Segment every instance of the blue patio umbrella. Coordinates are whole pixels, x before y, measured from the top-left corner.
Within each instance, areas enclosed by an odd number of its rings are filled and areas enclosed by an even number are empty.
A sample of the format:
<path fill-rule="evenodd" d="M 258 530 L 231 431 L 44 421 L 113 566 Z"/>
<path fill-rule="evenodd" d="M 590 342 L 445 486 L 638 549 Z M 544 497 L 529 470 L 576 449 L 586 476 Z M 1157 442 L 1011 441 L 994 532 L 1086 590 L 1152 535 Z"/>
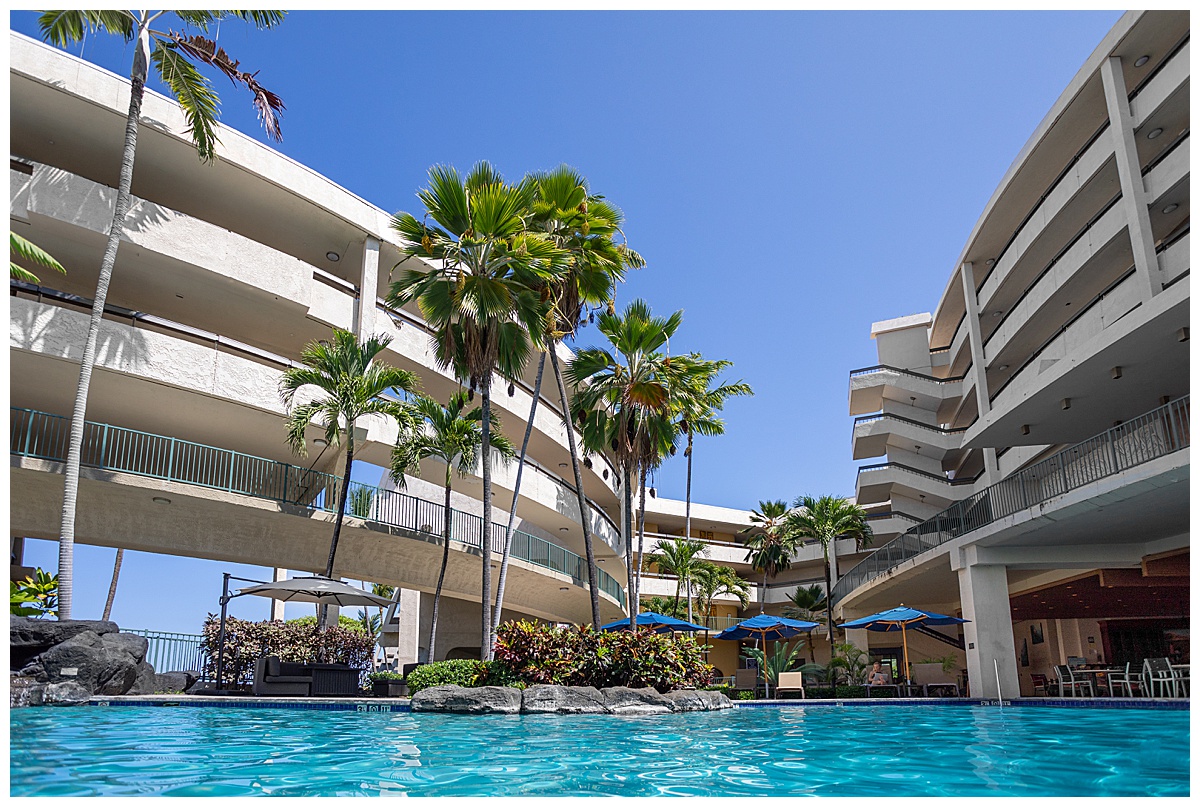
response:
<path fill-rule="evenodd" d="M 665 615 L 653 612 L 645 612 L 637 614 L 636 625 L 650 627 L 652 631 L 656 633 L 705 631 L 706 627 Z M 605 632 L 626 630 L 630 630 L 630 619 L 626 618 L 601 626 L 600 630 Z"/>
<path fill-rule="evenodd" d="M 969 620 L 908 607 L 901 604 L 900 606 L 862 618 L 843 623 L 839 626 L 844 629 L 863 629 L 880 632 L 889 632 L 899 630 L 902 634 L 905 681 L 909 679 L 909 667 L 906 637 L 906 629 L 908 625 L 922 625 L 941 626 L 967 623 Z"/>
<path fill-rule="evenodd" d="M 743 621 L 724 630 L 715 636 L 714 639 L 737 640 L 752 638 L 758 640 L 789 638 L 799 634 L 808 632 L 817 627 L 819 623 L 800 620 L 795 620 L 773 615 L 759 614 L 759 615 Z M 769 682 L 766 678 L 766 673 L 764 669 L 764 682 L 769 694 Z"/>

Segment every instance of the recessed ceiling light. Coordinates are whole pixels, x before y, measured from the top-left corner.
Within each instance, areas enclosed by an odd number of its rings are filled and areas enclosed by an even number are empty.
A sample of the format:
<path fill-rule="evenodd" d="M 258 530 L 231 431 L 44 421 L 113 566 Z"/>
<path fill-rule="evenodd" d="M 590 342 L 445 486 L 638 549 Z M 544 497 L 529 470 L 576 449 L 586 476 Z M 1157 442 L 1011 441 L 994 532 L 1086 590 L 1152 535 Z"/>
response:
<path fill-rule="evenodd" d="M 1006 370 L 1010 367 L 1006 364 L 1002 364 L 997 368 L 1001 371 Z"/>
<path fill-rule="evenodd" d="M 1001 311 L 994 311 L 992 315 L 994 317 L 992 318 L 997 318 L 1001 317 L 1003 312 Z"/>
<path fill-rule="evenodd" d="M 564 592 L 569 591 L 569 587 L 564 587 L 566 586 L 558 588 L 562 592 Z"/>
<path fill-rule="evenodd" d="M 328 446 L 328 441 L 323 438 L 317 438 L 313 441 L 316 446 Z"/>
<path fill-rule="evenodd" d="M 337 252 L 329 251 L 325 254 L 327 259 L 332 262 L 337 262 L 340 260 L 340 256 Z"/>
<path fill-rule="evenodd" d="M 1134 67 L 1141 67 L 1145 65 L 1149 61 L 1150 57 L 1149 55 L 1141 55 L 1135 62 Z"/>
<path fill-rule="evenodd" d="M 167 498 L 163 497 L 153 497 L 152 501 L 157 504 L 167 505 L 171 504 L 171 500 Z"/>
<path fill-rule="evenodd" d="M 1178 209 L 1179 205 L 1176 203 L 1171 203 L 1166 206 L 1162 211 L 1162 213 L 1167 214 L 1171 213 Z"/>
<path fill-rule="evenodd" d="M 569 464 L 565 463 L 558 463 L 558 467 L 561 468 L 567 468 Z"/>
<path fill-rule="evenodd" d="M 561 532 L 568 532 L 570 528 L 566 527 L 560 527 L 559 530 Z"/>
<path fill-rule="evenodd" d="M 1155 139 L 1163 133 L 1163 129 L 1161 128 L 1156 128 L 1149 132 L 1147 136 L 1148 139 Z"/>
<path fill-rule="evenodd" d="M 987 259 L 986 263 L 985 261 L 987 267 L 993 266 L 995 263 L 995 259 Z"/>

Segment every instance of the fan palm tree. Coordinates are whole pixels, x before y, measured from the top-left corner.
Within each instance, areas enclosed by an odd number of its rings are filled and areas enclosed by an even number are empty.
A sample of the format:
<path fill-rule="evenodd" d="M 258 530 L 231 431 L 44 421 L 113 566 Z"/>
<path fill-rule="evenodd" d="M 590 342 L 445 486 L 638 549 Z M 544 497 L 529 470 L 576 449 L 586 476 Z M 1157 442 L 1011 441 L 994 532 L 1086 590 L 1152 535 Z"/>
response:
<path fill-rule="evenodd" d="M 588 348 L 578 352 L 564 373 L 575 391 L 571 403 L 571 418 L 580 426 L 586 450 L 597 453 L 610 448 L 621 471 L 625 499 L 624 526 L 626 565 L 632 575 L 627 596 L 630 617 L 636 617 L 641 547 L 635 564 L 632 548 L 632 490 L 634 476 L 641 483 L 644 521 L 644 482 L 647 473 L 672 446 L 677 434 L 671 419 L 672 406 L 671 387 L 676 382 L 669 357 L 659 351 L 682 323 L 682 310 L 666 318 L 653 316 L 647 303 L 635 299 L 620 316 L 605 312 L 598 317 L 598 327 L 613 348 Z"/>
<path fill-rule="evenodd" d="M 212 162 L 216 155 L 219 98 L 208 80 L 197 68 L 195 63 L 205 63 L 250 90 L 263 127 L 271 138 L 281 140 L 279 116 L 285 105 L 280 98 L 257 83 L 256 74 L 240 70 L 238 62 L 204 35 L 211 26 L 229 17 L 239 18 L 265 30 L 283 21 L 285 11 L 181 11 L 67 10 L 44 12 L 37 22 L 45 40 L 64 49 L 91 33 L 106 32 L 135 43 L 131 73 L 131 89 L 116 199 L 93 301 L 90 322 L 82 353 L 79 379 L 72 412 L 65 473 L 59 551 L 60 603 L 58 618 L 64 621 L 72 616 L 75 519 L 86 407 L 99 331 L 118 248 L 131 202 L 131 185 L 141 108 L 150 64 L 154 65 L 160 79 L 179 103 L 189 127 L 188 132 L 202 162 Z M 180 24 L 201 33 L 182 33 L 154 29 L 152 25 L 168 13 L 174 14 Z"/>
<path fill-rule="evenodd" d="M 467 392 L 461 391 L 454 394 L 445 406 L 427 396 L 419 396 L 409 403 L 424 425 L 402 434 L 392 452 L 390 468 L 391 477 L 401 488 L 406 487 L 406 474 L 418 474 L 421 461 L 432 458 L 445 464 L 444 491 L 443 554 L 434 597 L 428 651 L 428 659 L 434 661 L 441 594 L 448 562 L 452 519 L 451 497 L 454 473 L 464 477 L 473 472 L 481 457 L 482 435 L 482 410 L 478 407 L 464 413 L 468 400 Z M 492 420 L 495 431 L 491 439 L 492 460 L 509 461 L 514 455 L 513 446 L 501 432 L 498 418 L 493 414 Z"/>
<path fill-rule="evenodd" d="M 541 290 L 561 271 L 561 253 L 548 238 L 525 229 L 536 189 L 530 181 L 509 185 L 487 162 L 479 162 L 464 179 L 453 167 L 435 166 L 429 170 L 430 186 L 417 194 L 428 212 L 422 221 L 407 213 L 396 214 L 391 225 L 402 240 L 404 254 L 432 260 L 432 269 L 404 269 L 389 291 L 386 303 L 397 308 L 414 299 L 434 333 L 435 358 L 442 368 L 452 367 L 457 377 L 480 391 L 482 400 L 482 456 L 491 456 L 491 410 L 492 375 L 496 372 L 511 380 L 520 377 L 532 347 L 541 349 L 550 300 Z M 492 480 L 490 462 L 483 463 L 482 605 L 481 660 L 492 659 L 491 525 Z"/>
<path fill-rule="evenodd" d="M 626 268 L 638 268 L 645 264 L 640 255 L 616 240 L 623 218 L 618 209 L 590 191 L 586 178 L 565 164 L 551 171 L 531 175 L 535 192 L 528 228 L 543 235 L 564 253 L 563 270 L 543 287 L 553 308 L 546 320 L 545 347 L 540 356 L 529 419 L 527 423 L 507 527 L 497 587 L 493 632 L 498 627 L 525 457 L 538 402 L 546 357 L 549 353 L 564 415 L 570 410 L 556 347 L 559 342 L 576 334 L 589 307 L 610 305 L 615 285 L 623 279 Z M 600 601 L 591 525 L 574 431 L 568 416 L 565 423 L 585 550 L 593 624 L 600 625 Z"/>
<path fill-rule="evenodd" d="M 853 538 L 858 546 L 869 546 L 872 539 L 872 531 L 863 508 L 843 498 L 827 495 L 819 497 L 805 496 L 797 498 L 793 504 L 794 510 L 787 516 L 785 530 L 790 539 L 797 543 L 819 542 L 822 547 L 825 568 L 826 594 L 825 600 L 831 655 L 835 655 L 835 637 L 832 613 L 832 599 L 828 596 L 832 589 L 831 551 L 836 554 L 836 540 L 840 538 Z M 832 682 L 832 665 L 830 672 Z"/>
<path fill-rule="evenodd" d="M 702 561 L 692 573 L 697 588 L 697 603 L 701 608 L 703 619 L 706 623 L 711 615 L 712 602 L 717 596 L 729 595 L 737 598 L 742 609 L 748 608 L 750 602 L 748 584 L 733 569 L 707 561 Z"/>
<path fill-rule="evenodd" d="M 824 604 L 825 595 L 820 585 L 814 584 L 808 587 L 798 586 L 788 597 L 788 603 L 784 608 L 783 613 L 785 617 L 810 621 L 819 621 L 817 613 Z"/>
<path fill-rule="evenodd" d="M 695 570 L 702 561 L 707 548 L 703 542 L 691 539 L 678 538 L 672 541 L 660 540 L 654 548 L 654 552 L 649 559 L 656 564 L 661 572 L 677 576 L 677 588 L 674 600 L 677 611 L 681 592 L 686 591 L 686 612 L 688 621 L 692 620 L 692 590 Z"/>
<path fill-rule="evenodd" d="M 746 559 L 755 570 L 762 572 L 763 580 L 760 590 L 760 613 L 765 612 L 765 592 L 769 578 L 790 567 L 795 542 L 785 529 L 788 512 L 787 502 L 780 500 L 759 501 L 759 508 L 750 513 L 751 526 L 740 532 L 749 536 L 744 543 L 749 549 Z"/>
<path fill-rule="evenodd" d="M 65 273 L 64 267 L 54 258 L 36 245 L 19 235 L 10 231 L 10 255 L 31 263 Z M 10 256 L 10 278 L 29 283 L 40 284 L 40 279 L 30 271 L 19 265 Z"/>
<path fill-rule="evenodd" d="M 392 390 L 414 393 L 419 383 L 416 375 L 376 359 L 391 341 L 390 336 L 374 337 L 361 341 L 350 331 L 334 329 L 332 343 L 324 341 L 309 343 L 301 353 L 301 366 L 284 371 L 279 384 L 281 397 L 288 409 L 286 425 L 288 443 L 299 456 L 307 456 L 306 430 L 314 421 L 325 427 L 325 438 L 330 446 L 340 446 L 345 438 L 346 460 L 335 512 L 335 519 L 325 575 L 332 578 L 336 553 L 343 521 L 349 500 L 355 445 L 355 424 L 367 416 L 378 414 L 397 419 L 402 431 L 411 427 L 413 418 L 408 407 L 388 395 Z M 309 385 L 320 392 L 315 399 L 297 404 L 297 393 Z"/>
<path fill-rule="evenodd" d="M 725 433 L 725 423 L 716 414 L 722 410 L 726 400 L 732 396 L 754 395 L 749 385 L 741 381 L 713 386 L 717 374 L 733 364 L 725 360 L 706 361 L 697 355 L 692 357 L 696 364 L 696 369 L 691 375 L 692 387 L 681 391 L 680 399 L 680 429 L 686 436 L 687 443 L 684 453 L 687 463 L 685 498 L 685 535 L 691 538 L 691 499 L 694 435 L 717 436 Z"/>

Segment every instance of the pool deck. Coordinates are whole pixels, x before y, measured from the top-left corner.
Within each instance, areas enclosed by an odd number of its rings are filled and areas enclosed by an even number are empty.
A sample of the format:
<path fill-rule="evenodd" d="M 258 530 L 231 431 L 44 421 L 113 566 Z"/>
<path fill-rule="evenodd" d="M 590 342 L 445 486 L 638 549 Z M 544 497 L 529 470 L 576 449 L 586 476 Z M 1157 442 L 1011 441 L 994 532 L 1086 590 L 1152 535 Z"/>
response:
<path fill-rule="evenodd" d="M 130 706 L 234 708 L 265 708 L 332 711 L 375 712 L 411 712 L 411 701 L 407 698 L 328 698 L 181 695 L 93 696 L 86 705 L 103 707 Z M 1190 699 L 1132 698 L 1015 698 L 1002 701 L 969 698 L 862 698 L 858 699 L 778 699 L 733 702 L 735 708 L 756 708 L 814 706 L 833 706 L 842 707 L 887 705 L 920 706 L 935 706 L 1074 707 L 1078 708 L 1190 710 Z"/>

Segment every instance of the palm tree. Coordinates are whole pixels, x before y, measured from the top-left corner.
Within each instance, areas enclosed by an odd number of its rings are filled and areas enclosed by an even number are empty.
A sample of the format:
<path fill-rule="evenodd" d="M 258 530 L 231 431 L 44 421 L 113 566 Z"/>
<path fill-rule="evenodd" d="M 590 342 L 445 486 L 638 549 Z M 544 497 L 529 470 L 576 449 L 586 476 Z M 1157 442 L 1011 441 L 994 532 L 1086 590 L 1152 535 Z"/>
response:
<path fill-rule="evenodd" d="M 19 235 L 10 231 L 10 254 L 31 263 L 65 273 L 64 267 L 54 258 L 36 245 Z M 40 279 L 30 271 L 19 265 L 10 258 L 10 278 L 29 283 L 40 284 Z"/>
<path fill-rule="evenodd" d="M 653 316 L 647 303 L 635 299 L 620 316 L 605 312 L 598 319 L 598 326 L 614 349 L 590 348 L 579 351 L 569 365 L 565 374 L 575 390 L 571 405 L 571 418 L 580 426 L 586 450 L 597 453 L 610 448 L 621 471 L 625 499 L 624 526 L 626 564 L 631 574 L 627 605 L 632 619 L 638 611 L 638 592 L 641 546 L 636 564 L 632 553 L 632 488 L 635 475 L 641 483 L 644 525 L 644 482 L 647 473 L 672 446 L 677 434 L 670 417 L 672 409 L 671 387 L 677 382 L 668 357 L 659 352 L 682 322 L 682 310 L 666 318 Z"/>
<path fill-rule="evenodd" d="M 677 611 L 681 590 L 686 590 L 687 596 L 686 612 L 688 621 L 692 620 L 692 588 L 695 570 L 702 561 L 707 547 L 702 541 L 683 538 L 678 538 L 672 541 L 660 540 L 654 548 L 654 553 L 649 558 L 663 573 L 675 575 L 677 579 L 677 588 L 675 596 L 675 606 Z"/>
<path fill-rule="evenodd" d="M 452 518 L 451 497 L 454 472 L 462 478 L 473 472 L 481 457 L 482 431 L 482 411 L 479 407 L 464 413 L 469 398 L 464 390 L 452 395 L 446 407 L 426 395 L 419 396 L 409 403 L 424 425 L 402 434 L 392 452 L 390 474 L 401 489 L 406 486 L 406 474 L 418 473 L 421 460 L 433 458 L 445 464 L 444 492 L 443 555 L 434 597 L 428 651 L 429 660 L 434 661 L 441 594 L 449 556 Z M 499 430 L 500 423 L 493 414 L 493 422 L 497 430 L 492 436 L 492 459 L 509 460 L 514 456 L 513 446 Z M 485 510 L 485 522 L 489 520 Z"/>
<path fill-rule="evenodd" d="M 482 393 L 482 456 L 491 456 L 491 378 L 495 372 L 511 380 L 520 377 L 532 347 L 541 348 L 550 299 L 539 292 L 561 269 L 561 252 L 544 236 L 528 232 L 524 220 L 530 213 L 535 189 L 530 181 L 509 185 L 489 164 L 480 161 L 464 179 L 453 167 L 435 166 L 429 170 L 430 186 L 417 194 L 428 211 L 423 221 L 405 212 L 394 216 L 391 226 L 400 236 L 405 254 L 430 259 L 434 265 L 430 270 L 404 269 L 390 290 L 386 303 L 397 308 L 415 299 L 434 333 L 435 357 L 441 367 L 452 367 L 457 377 Z M 491 527 L 492 480 L 490 462 L 483 463 L 482 582 L 481 660 L 492 659 Z"/>
<path fill-rule="evenodd" d="M 86 407 L 100 326 L 119 244 L 131 202 L 131 185 L 141 108 L 150 63 L 181 106 L 194 145 L 202 161 L 213 162 L 218 141 L 215 129 L 219 116 L 219 98 L 206 77 L 197 70 L 196 62 L 207 64 L 250 90 L 261 122 L 271 138 L 281 140 L 279 114 L 285 108 L 281 99 L 258 84 L 255 73 L 246 72 L 215 42 L 197 33 L 163 32 L 150 27 L 165 14 L 173 13 L 182 26 L 207 33 L 209 27 L 231 16 L 247 21 L 260 29 L 272 28 L 283 20 L 285 11 L 176 11 L 46 11 L 37 20 L 44 39 L 64 49 L 98 31 L 116 35 L 128 42 L 135 42 L 131 75 L 131 90 L 116 200 L 92 305 L 91 318 L 83 350 L 78 384 L 72 412 L 65 473 L 59 549 L 60 621 L 72 618 L 75 519 Z"/>
<path fill-rule="evenodd" d="M 787 516 L 785 530 L 790 539 L 797 543 L 817 542 L 821 543 L 824 559 L 826 591 L 825 601 L 831 653 L 831 659 L 835 654 L 835 637 L 830 593 L 832 589 L 831 550 L 836 557 L 836 540 L 840 538 L 853 538 L 859 546 L 869 546 L 872 539 L 872 531 L 863 508 L 843 498 L 826 495 L 818 498 L 804 496 L 797 498 L 793 504 L 794 510 Z M 833 672 L 830 667 L 831 682 Z"/>
<path fill-rule="evenodd" d="M 413 423 L 409 408 L 388 395 L 392 391 L 415 392 L 419 382 L 416 375 L 377 360 L 377 356 L 390 344 L 391 338 L 387 336 L 369 338 L 362 342 L 351 332 L 335 328 L 332 343 L 324 341 L 309 343 L 301 353 L 302 366 L 285 370 L 280 381 L 280 394 L 289 411 L 286 423 L 288 444 L 301 456 L 307 456 L 306 430 L 315 421 L 323 425 L 327 442 L 332 446 L 340 446 L 345 435 L 346 461 L 335 513 L 335 522 L 324 576 L 332 578 L 336 553 L 343 520 L 348 505 L 355 446 L 355 424 L 369 415 L 379 414 L 396 419 L 403 431 Z M 297 393 L 305 386 L 314 387 L 324 394 L 304 403 L 296 403 Z M 320 623 L 325 623 L 326 605 Z"/>
<path fill-rule="evenodd" d="M 741 532 L 751 536 L 744 542 L 749 550 L 746 559 L 754 569 L 763 573 L 763 580 L 760 590 L 760 613 L 765 612 L 765 595 L 768 579 L 789 567 L 795 546 L 795 542 L 785 529 L 788 512 L 787 502 L 780 500 L 759 501 L 759 508 L 750 513 L 751 526 Z"/>
<path fill-rule="evenodd" d="M 785 617 L 810 621 L 819 621 L 816 614 L 824 604 L 825 596 L 823 589 L 817 583 L 808 587 L 798 586 L 788 597 L 789 604 L 784 607 L 783 613 Z"/>
<path fill-rule="evenodd" d="M 680 392 L 680 430 L 686 435 L 687 443 L 684 454 L 687 460 L 685 507 L 685 536 L 691 537 L 691 497 L 694 435 L 717 436 L 725 433 L 725 424 L 716 414 L 723 409 L 725 401 L 731 396 L 754 395 L 749 385 L 741 381 L 713 386 L 716 375 L 723 369 L 732 366 L 732 362 L 723 360 L 707 361 L 695 354 L 696 369 L 691 377 L 692 387 Z"/>
<path fill-rule="evenodd" d="M 741 608 L 745 610 L 749 605 L 749 593 L 748 584 L 731 568 L 703 560 L 693 572 L 692 576 L 696 583 L 698 603 L 701 607 L 705 624 L 711 615 L 712 600 L 716 597 L 725 594 L 738 598 Z"/>
<path fill-rule="evenodd" d="M 396 591 L 395 587 L 389 584 L 377 583 L 372 583 L 370 592 L 378 596 L 390 599 L 394 597 Z M 378 611 L 380 630 L 381 632 L 383 627 L 384 607 L 380 606 Z"/>
<path fill-rule="evenodd" d="M 638 268 L 645 264 L 640 255 L 614 239 L 624 218 L 618 209 L 600 197 L 590 193 L 586 178 L 566 165 L 548 172 L 536 173 L 530 177 L 535 189 L 531 216 L 527 224 L 530 229 L 545 236 L 564 253 L 564 269 L 542 288 L 553 308 L 548 317 L 533 395 L 507 527 L 498 583 L 493 632 L 499 623 L 523 467 L 541 387 L 545 358 L 549 354 L 561 402 L 572 466 L 586 556 L 593 625 L 600 625 L 600 601 L 591 525 L 574 431 L 569 416 L 569 404 L 556 349 L 557 344 L 569 336 L 574 337 L 589 306 L 611 305 L 615 283 L 622 281 L 626 267 Z"/>

